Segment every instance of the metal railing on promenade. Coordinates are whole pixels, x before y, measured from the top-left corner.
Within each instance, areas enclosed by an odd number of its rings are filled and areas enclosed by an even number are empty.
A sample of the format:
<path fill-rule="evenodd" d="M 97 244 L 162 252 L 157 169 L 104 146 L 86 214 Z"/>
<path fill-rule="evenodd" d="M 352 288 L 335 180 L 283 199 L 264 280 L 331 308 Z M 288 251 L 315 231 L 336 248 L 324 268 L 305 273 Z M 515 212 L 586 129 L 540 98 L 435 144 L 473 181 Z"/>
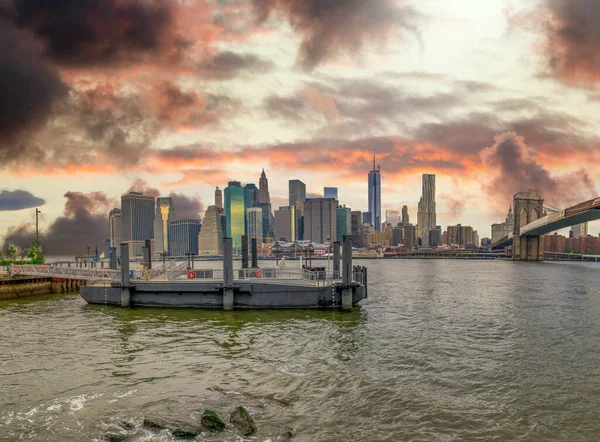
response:
<path fill-rule="evenodd" d="M 92 268 L 63 267 L 59 267 L 44 265 L 13 265 L 9 266 L 9 275 L 17 275 L 41 277 L 46 277 L 94 281 L 111 280 L 119 277 L 119 270 L 104 269 L 96 267 Z"/>

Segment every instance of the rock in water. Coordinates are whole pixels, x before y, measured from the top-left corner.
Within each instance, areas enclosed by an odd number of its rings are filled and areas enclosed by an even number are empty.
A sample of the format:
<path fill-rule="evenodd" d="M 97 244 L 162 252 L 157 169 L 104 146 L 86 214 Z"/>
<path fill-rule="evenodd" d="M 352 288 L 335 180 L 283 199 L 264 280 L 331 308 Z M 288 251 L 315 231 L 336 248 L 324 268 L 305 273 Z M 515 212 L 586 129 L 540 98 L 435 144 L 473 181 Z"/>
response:
<path fill-rule="evenodd" d="M 243 406 L 239 406 L 230 414 L 230 422 L 233 423 L 243 436 L 248 436 L 252 434 L 256 431 L 256 425 L 252 418 L 247 411 Z"/>
<path fill-rule="evenodd" d="M 169 421 L 159 418 L 146 418 L 143 422 L 143 426 L 157 432 L 161 431 L 165 429 L 169 430 L 175 439 L 192 439 L 201 433 L 200 429 L 197 429 L 192 425 L 186 422 L 173 421 Z"/>
<path fill-rule="evenodd" d="M 218 416 L 214 411 L 210 410 L 205 410 L 202 416 L 201 421 L 201 425 L 209 431 L 213 432 L 217 432 L 221 431 L 225 429 L 225 424 Z"/>

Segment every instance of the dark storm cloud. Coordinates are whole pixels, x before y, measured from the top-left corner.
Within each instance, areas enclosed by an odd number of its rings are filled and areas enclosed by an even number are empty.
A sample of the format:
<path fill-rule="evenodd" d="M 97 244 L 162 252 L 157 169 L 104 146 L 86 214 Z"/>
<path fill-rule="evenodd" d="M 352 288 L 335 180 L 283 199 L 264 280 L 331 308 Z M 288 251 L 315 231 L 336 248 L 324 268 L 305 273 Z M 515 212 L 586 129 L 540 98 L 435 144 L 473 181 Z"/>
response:
<path fill-rule="evenodd" d="M 31 131 L 38 129 L 44 125 L 50 117 L 56 103 L 65 99 L 69 88 L 63 83 L 55 70 L 41 62 L 36 56 L 35 45 L 33 41 L 22 35 L 6 20 L 0 17 L 0 163 L 5 163 L 20 155 L 25 155 L 33 153 L 34 157 L 39 155 L 38 151 L 34 153 L 28 144 L 26 135 Z"/>
<path fill-rule="evenodd" d="M 13 20 L 19 28 L 29 30 L 44 43 L 44 55 L 49 59 L 62 65 L 83 66 L 125 63 L 139 60 L 141 56 L 150 55 L 164 49 L 165 45 L 171 44 L 175 50 L 178 44 L 184 45 L 176 39 L 165 41 L 170 35 L 172 16 L 171 5 L 165 0 L 62 0 L 58 1 L 40 0 L 15 0 L 12 9 Z"/>
<path fill-rule="evenodd" d="M 0 191 L 0 211 L 13 211 L 26 209 L 40 206 L 45 204 L 45 200 L 36 197 L 28 191 L 20 190 L 8 191 L 10 190 Z"/>
<path fill-rule="evenodd" d="M 253 54 L 240 54 L 229 51 L 225 51 L 216 54 L 201 62 L 198 66 L 198 71 L 200 75 L 206 79 L 213 80 L 229 80 L 246 73 L 261 73 L 267 71 L 272 67 L 272 63 Z"/>
<path fill-rule="evenodd" d="M 304 69 L 311 69 L 327 59 L 342 52 L 355 52 L 361 49 L 366 43 L 382 41 L 389 34 L 403 30 L 415 32 L 416 11 L 409 7 L 390 0 L 292 0 L 254 0 L 258 15 L 259 22 L 264 22 L 271 14 L 280 13 L 286 16 L 292 28 L 303 37 L 299 52 L 299 58 Z"/>
<path fill-rule="evenodd" d="M 550 171 L 543 165 L 539 159 L 527 146 L 523 137 L 514 132 L 509 132 L 495 136 L 493 146 L 484 149 L 481 154 L 483 164 L 495 178 L 486 186 L 486 191 L 491 195 L 506 199 L 510 198 L 519 190 L 536 189 L 548 201 L 561 207 L 594 197 L 595 191 L 594 182 L 583 168 L 575 173 L 558 176 L 551 175 Z"/>
<path fill-rule="evenodd" d="M 598 49 L 600 45 L 600 2 L 593 0 L 546 0 L 551 14 L 551 19 L 547 21 L 547 35 L 548 39 L 547 52 L 549 63 L 553 73 L 568 81 L 575 80 L 594 83 L 600 81 L 600 53 Z"/>
<path fill-rule="evenodd" d="M 99 250 L 103 249 L 104 242 L 109 236 L 107 215 L 109 210 L 114 207 L 115 201 L 107 196 L 102 192 L 95 192 L 87 194 L 76 192 L 68 192 L 64 195 L 66 199 L 64 214 L 53 221 L 47 229 L 42 229 L 40 236 L 40 241 L 46 255 L 66 255 L 87 253 L 86 246 L 90 245 L 93 251 L 97 245 Z M 10 229 L 4 239 L 3 250 L 11 243 L 24 248 L 31 247 L 34 237 L 34 232 L 32 224 L 23 224 L 17 227 Z"/>
<path fill-rule="evenodd" d="M 312 112 L 305 99 L 297 96 L 295 97 L 283 97 L 276 95 L 274 95 L 267 98 L 264 103 L 265 110 L 271 117 L 280 118 L 287 120 L 294 120 L 298 121 L 305 120 L 308 113 Z"/>

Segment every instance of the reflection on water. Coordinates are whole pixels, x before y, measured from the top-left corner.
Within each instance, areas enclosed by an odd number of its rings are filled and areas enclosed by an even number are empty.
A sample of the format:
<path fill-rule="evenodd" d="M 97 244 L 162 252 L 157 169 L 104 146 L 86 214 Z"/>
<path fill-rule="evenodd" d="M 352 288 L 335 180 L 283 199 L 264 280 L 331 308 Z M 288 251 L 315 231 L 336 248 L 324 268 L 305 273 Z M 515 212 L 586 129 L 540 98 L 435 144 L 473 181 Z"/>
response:
<path fill-rule="evenodd" d="M 166 433 L 156 433 L 143 426 L 144 417 L 162 416 L 193 423 L 204 408 L 215 409 L 224 419 L 237 404 L 246 406 L 260 427 L 255 440 L 281 440 L 288 430 L 296 434 L 294 440 L 312 441 L 521 439 L 595 440 L 598 433 L 600 394 L 600 297 L 597 287 L 598 265 L 582 264 L 433 261 L 368 261 L 370 281 L 369 296 L 353 313 L 311 310 L 261 310 L 233 311 L 143 308 L 130 310 L 84 303 L 78 296 L 38 297 L 0 303 L 0 440 L 81 441 L 114 437 L 123 440 L 172 440 Z M 198 440 L 240 440 L 230 428 L 221 436 L 201 435 Z"/>

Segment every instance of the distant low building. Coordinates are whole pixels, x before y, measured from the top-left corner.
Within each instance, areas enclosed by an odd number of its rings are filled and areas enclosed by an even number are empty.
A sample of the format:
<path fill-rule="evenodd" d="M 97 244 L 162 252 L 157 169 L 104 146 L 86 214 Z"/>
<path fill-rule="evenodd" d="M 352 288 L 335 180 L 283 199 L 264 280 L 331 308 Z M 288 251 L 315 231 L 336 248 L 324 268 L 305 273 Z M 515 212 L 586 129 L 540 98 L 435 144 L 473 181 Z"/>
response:
<path fill-rule="evenodd" d="M 170 256 L 183 256 L 187 253 L 191 253 L 198 254 L 198 239 L 201 228 L 201 222 L 197 219 L 186 219 L 182 220 L 177 220 L 169 221 L 168 229 L 169 241 L 169 248 L 168 252 Z"/>

